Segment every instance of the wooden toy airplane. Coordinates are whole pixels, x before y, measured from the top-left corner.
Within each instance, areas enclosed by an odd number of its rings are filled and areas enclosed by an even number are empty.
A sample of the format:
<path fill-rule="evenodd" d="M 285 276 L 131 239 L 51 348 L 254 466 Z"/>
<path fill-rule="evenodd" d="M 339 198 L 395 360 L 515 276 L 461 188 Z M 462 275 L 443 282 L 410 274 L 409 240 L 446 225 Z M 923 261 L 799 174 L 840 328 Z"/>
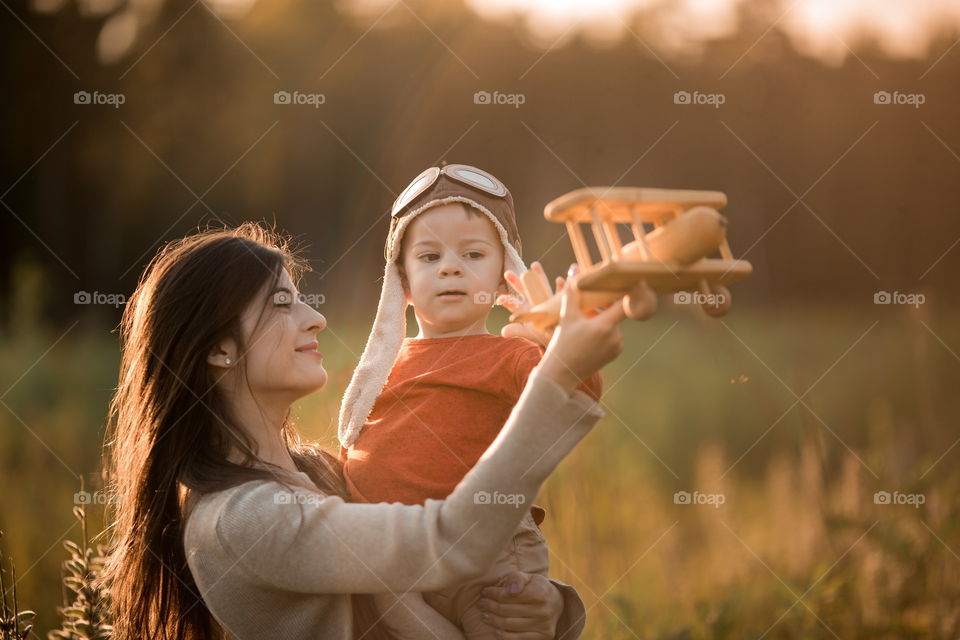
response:
<path fill-rule="evenodd" d="M 698 303 L 709 316 L 721 317 L 733 306 L 728 286 L 750 274 L 753 266 L 747 261 L 734 259 L 726 239 L 726 218 L 716 211 L 726 205 L 727 199 L 723 192 L 624 187 L 593 187 L 572 191 L 546 204 L 544 215 L 548 221 L 565 224 L 580 271 L 581 304 L 586 310 L 607 307 L 621 298 L 626 316 L 638 320 L 649 318 L 657 309 L 657 293 L 684 292 L 676 295 L 677 301 Z M 509 320 L 529 323 L 543 331 L 559 322 L 561 295 L 551 294 L 549 284 L 543 274 L 531 270 L 519 276 L 531 308 L 512 315 Z M 594 264 L 581 227 L 582 223 L 590 223 L 601 260 Z M 629 225 L 635 240 L 623 245 L 617 224 Z M 718 252 L 719 258 L 708 257 Z"/>

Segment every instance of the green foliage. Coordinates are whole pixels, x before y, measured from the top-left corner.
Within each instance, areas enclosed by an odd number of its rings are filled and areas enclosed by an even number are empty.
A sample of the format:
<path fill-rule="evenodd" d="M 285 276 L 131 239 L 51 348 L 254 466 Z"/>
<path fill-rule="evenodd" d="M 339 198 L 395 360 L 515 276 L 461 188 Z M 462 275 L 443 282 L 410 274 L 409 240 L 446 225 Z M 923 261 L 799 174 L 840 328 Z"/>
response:
<path fill-rule="evenodd" d="M 106 560 L 106 550 L 103 545 L 90 546 L 88 536 L 85 504 L 74 507 L 74 514 L 81 524 L 82 537 L 80 546 L 69 540 L 63 544 L 70 556 L 63 564 L 64 573 L 62 581 L 65 593 L 70 595 L 65 599 L 65 606 L 58 609 L 61 619 L 61 628 L 50 632 L 47 640 L 106 640 L 112 637 L 113 628 L 110 623 L 109 590 L 101 586 L 98 582 Z"/>
<path fill-rule="evenodd" d="M 19 611 L 16 570 L 11 558 L 10 565 L 10 580 L 11 584 L 8 595 L 7 579 L 5 577 L 6 572 L 3 568 L 3 554 L 0 550 L 0 640 L 26 640 L 29 636 L 33 627 L 33 621 L 36 614 L 29 610 Z M 0 532 L 1 538 L 4 532 Z"/>

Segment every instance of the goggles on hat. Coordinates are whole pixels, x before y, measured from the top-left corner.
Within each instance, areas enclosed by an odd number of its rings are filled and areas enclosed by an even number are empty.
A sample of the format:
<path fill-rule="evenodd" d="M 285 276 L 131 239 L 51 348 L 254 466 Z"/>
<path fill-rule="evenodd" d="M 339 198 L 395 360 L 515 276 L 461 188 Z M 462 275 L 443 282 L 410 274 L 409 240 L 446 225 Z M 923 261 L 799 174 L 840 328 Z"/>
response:
<path fill-rule="evenodd" d="M 459 164 L 452 164 L 441 167 L 431 167 L 420 174 L 402 191 L 393 204 L 391 212 L 392 217 L 400 216 L 408 205 L 434 185 L 442 174 L 449 178 L 459 183 L 479 190 L 493 196 L 504 198 L 507 194 L 507 190 L 504 184 L 491 174 L 481 169 L 469 165 Z"/>

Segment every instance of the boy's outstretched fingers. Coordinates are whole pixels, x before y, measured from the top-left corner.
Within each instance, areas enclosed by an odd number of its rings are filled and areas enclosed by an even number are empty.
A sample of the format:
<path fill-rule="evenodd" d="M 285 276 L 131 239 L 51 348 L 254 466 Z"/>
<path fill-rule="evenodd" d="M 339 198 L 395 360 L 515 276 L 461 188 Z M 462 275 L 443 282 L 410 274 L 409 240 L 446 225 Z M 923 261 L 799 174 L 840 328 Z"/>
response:
<path fill-rule="evenodd" d="M 517 313 L 521 308 L 520 302 L 517 296 L 512 294 L 506 294 L 504 295 L 499 295 L 496 300 L 495 303 L 506 308 L 512 313 Z"/>
<path fill-rule="evenodd" d="M 529 306 L 526 301 L 525 289 L 518 275 L 512 271 L 509 270 L 504 273 L 504 280 L 508 286 L 508 293 L 497 296 L 495 303 L 508 309 L 513 314 L 523 312 L 528 310 Z"/>

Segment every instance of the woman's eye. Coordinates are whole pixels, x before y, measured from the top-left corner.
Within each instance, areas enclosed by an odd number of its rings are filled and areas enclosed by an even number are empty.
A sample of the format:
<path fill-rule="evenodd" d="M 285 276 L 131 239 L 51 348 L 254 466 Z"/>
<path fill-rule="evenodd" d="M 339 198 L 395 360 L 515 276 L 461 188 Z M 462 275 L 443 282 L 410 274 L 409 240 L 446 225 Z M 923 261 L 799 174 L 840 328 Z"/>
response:
<path fill-rule="evenodd" d="M 485 254 L 479 251 L 471 251 L 466 254 L 468 258 L 474 259 L 478 259 L 484 257 Z"/>
<path fill-rule="evenodd" d="M 421 255 L 421 259 L 425 261 L 430 262 L 434 261 L 439 258 L 439 255 L 435 253 L 426 253 L 428 254 L 423 254 Z"/>

